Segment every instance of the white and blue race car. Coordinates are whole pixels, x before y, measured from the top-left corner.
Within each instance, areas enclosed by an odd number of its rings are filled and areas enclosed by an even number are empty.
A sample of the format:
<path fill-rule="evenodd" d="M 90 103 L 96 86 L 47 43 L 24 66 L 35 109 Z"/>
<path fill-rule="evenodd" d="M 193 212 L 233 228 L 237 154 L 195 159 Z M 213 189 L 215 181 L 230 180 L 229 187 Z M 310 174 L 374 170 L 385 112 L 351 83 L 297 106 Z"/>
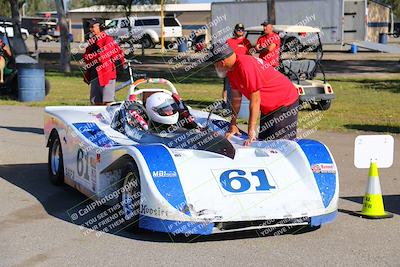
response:
<path fill-rule="evenodd" d="M 317 141 L 303 139 L 296 142 L 287 140 L 257 141 L 248 146 L 243 146 L 246 133 L 228 140 L 223 136 L 230 124 L 223 118 L 205 110 L 187 109 L 172 83 L 164 79 L 142 79 L 132 84 L 126 101 L 115 103 L 109 106 L 65 106 L 45 107 L 44 131 L 49 151 L 48 163 L 50 180 L 55 184 L 67 183 L 98 203 L 120 207 L 119 215 L 124 223 L 134 229 L 139 228 L 163 232 L 206 235 L 216 233 L 291 225 L 317 226 L 334 220 L 337 214 L 339 190 L 338 171 L 332 155 L 326 146 Z M 172 131 L 154 131 L 144 109 L 144 103 L 150 94 L 161 91 L 173 95 L 177 103 L 196 126 L 188 128 L 178 126 Z M 137 89 L 137 85 L 152 84 L 166 84 L 169 89 Z M 142 114 L 137 122 L 129 121 L 134 110 L 134 115 Z"/>

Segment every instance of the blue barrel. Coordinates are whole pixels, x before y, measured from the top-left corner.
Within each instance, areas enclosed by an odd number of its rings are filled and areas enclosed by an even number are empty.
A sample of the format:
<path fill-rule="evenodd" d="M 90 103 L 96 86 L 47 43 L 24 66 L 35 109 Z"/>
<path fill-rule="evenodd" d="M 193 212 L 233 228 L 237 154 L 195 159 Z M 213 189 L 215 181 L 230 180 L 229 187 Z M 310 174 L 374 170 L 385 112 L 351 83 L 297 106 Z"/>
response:
<path fill-rule="evenodd" d="M 23 102 L 38 101 L 43 101 L 45 97 L 45 72 L 43 66 L 37 63 L 17 63 L 18 83 L 18 95 L 19 101 Z"/>
<path fill-rule="evenodd" d="M 356 44 L 351 44 L 351 51 L 350 49 L 351 53 L 356 54 L 358 50 L 358 48 Z"/>
<path fill-rule="evenodd" d="M 386 33 L 379 33 L 379 43 L 383 44 L 387 44 L 388 42 L 388 34 Z"/>
<path fill-rule="evenodd" d="M 182 38 L 178 39 L 178 52 L 187 52 L 188 47 L 187 46 L 187 39 L 185 38 Z"/>

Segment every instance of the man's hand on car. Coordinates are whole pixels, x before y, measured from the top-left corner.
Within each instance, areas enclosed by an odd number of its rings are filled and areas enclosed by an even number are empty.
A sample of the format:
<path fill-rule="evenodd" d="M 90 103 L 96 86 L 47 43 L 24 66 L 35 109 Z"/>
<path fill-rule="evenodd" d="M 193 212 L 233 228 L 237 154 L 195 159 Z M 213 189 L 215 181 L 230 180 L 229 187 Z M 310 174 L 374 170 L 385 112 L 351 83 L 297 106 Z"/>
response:
<path fill-rule="evenodd" d="M 236 135 L 240 136 L 241 134 L 239 129 L 236 124 L 232 124 L 231 123 L 230 128 L 226 133 L 225 136 L 228 140 L 229 139 L 233 136 Z"/>

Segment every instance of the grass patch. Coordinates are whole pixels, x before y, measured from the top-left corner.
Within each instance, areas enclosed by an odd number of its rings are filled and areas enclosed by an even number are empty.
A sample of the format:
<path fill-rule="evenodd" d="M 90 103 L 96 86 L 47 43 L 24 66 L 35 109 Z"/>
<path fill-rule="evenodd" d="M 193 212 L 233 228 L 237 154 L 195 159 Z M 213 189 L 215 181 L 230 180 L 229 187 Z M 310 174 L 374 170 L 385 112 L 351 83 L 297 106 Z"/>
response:
<path fill-rule="evenodd" d="M 332 84 L 337 97 L 328 111 L 324 111 L 316 115 L 309 110 L 301 110 L 299 119 L 301 128 L 310 128 L 315 127 L 320 130 L 351 131 L 355 130 L 400 133 L 400 78 L 398 79 L 337 79 L 328 81 Z M 22 103 L 5 96 L 0 96 L 0 105 L 48 106 L 52 105 L 89 105 L 89 86 L 83 82 L 82 77 L 77 75 L 69 76 L 65 76 L 55 73 L 50 73 L 47 77 L 51 84 L 51 92 L 43 102 Z M 187 100 L 190 105 L 197 108 L 201 108 L 206 106 L 221 98 L 222 83 L 219 79 L 212 77 L 199 77 L 195 79 L 181 83 L 175 84 L 183 99 Z M 127 89 L 117 93 L 117 99 L 122 100 L 126 97 Z"/>

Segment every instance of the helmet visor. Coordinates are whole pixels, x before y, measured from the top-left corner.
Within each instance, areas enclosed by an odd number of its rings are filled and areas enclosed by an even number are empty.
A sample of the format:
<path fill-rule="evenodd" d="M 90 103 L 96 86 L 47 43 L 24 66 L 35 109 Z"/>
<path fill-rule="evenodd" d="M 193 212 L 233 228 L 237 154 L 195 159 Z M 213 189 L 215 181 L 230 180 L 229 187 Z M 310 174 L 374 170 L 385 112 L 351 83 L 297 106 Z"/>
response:
<path fill-rule="evenodd" d="M 172 100 L 170 101 L 168 101 L 158 106 L 153 108 L 153 110 L 159 114 L 161 116 L 171 116 L 177 113 L 178 111 L 178 105 Z"/>

